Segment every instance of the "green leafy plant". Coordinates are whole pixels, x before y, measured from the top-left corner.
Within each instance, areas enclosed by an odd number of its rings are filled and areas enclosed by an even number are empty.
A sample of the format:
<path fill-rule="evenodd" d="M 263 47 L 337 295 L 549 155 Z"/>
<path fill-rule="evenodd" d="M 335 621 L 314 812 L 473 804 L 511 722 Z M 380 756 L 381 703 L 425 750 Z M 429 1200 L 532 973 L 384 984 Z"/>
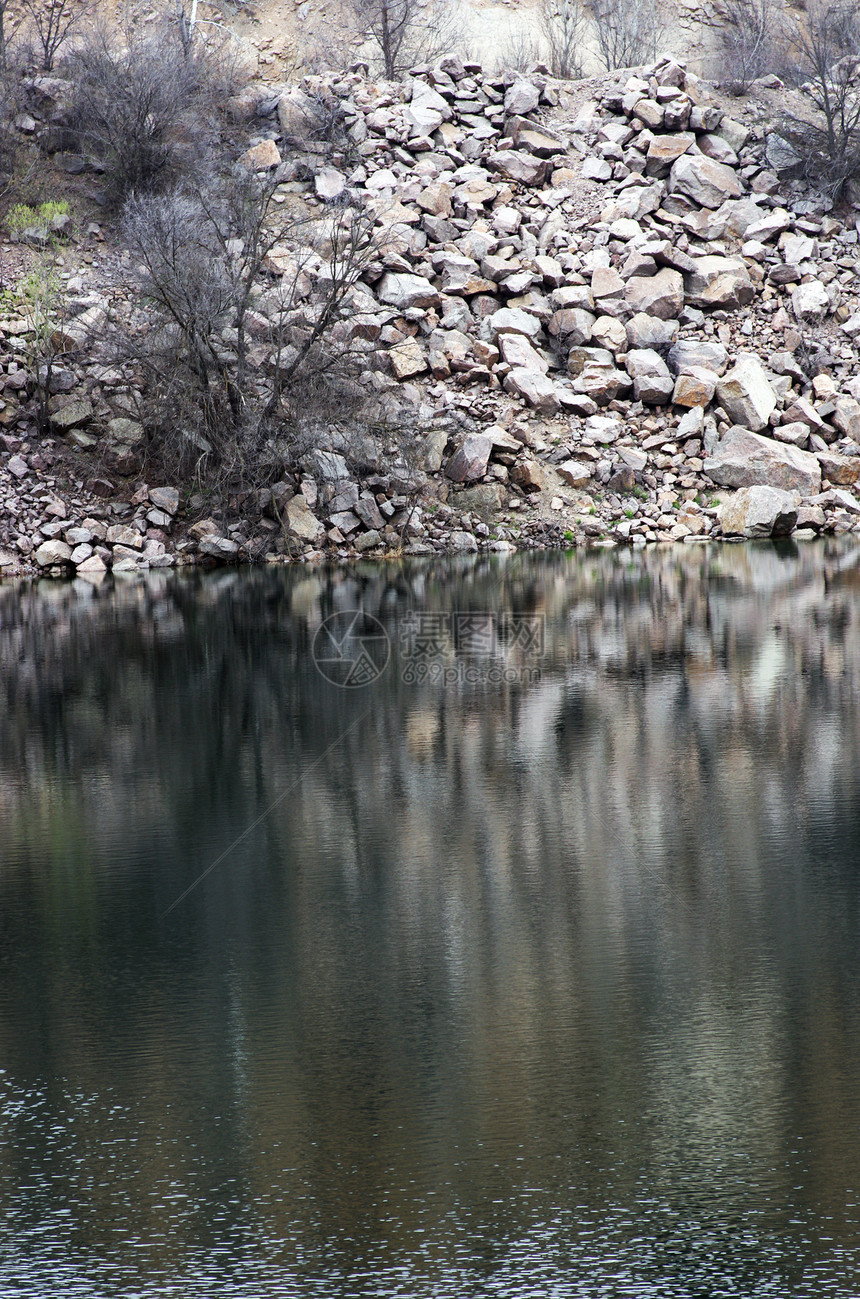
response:
<path fill-rule="evenodd" d="M 34 207 L 21 203 L 14 205 L 7 214 L 5 220 L 7 228 L 11 234 L 19 234 L 27 229 L 35 227 L 46 227 L 50 230 L 53 223 L 69 214 L 69 203 L 64 200 L 49 200 Z"/>

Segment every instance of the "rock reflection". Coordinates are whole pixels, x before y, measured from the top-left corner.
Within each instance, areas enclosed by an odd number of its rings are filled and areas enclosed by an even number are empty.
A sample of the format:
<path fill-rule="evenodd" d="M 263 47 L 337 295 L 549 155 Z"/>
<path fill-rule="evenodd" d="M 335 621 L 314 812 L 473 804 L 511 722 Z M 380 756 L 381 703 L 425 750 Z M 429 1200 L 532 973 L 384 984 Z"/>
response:
<path fill-rule="evenodd" d="M 46 1204 L 73 1203 L 77 1246 L 98 1258 L 141 1238 L 165 1272 L 240 1227 L 291 1271 L 364 1268 L 396 1294 L 396 1269 L 446 1294 L 453 1251 L 472 1241 L 457 1276 L 495 1268 L 537 1225 L 555 1221 L 552 1244 L 596 1277 L 623 1265 L 640 1285 L 682 1283 L 687 1229 L 729 1234 L 713 1286 L 765 1271 L 793 1293 L 843 1293 L 838 1248 L 855 1254 L 860 1241 L 850 1190 L 860 1151 L 854 1115 L 860 1082 L 858 887 L 860 860 L 860 545 L 843 538 L 831 543 L 485 559 L 330 570 L 158 575 L 108 589 L 46 583 L 0 587 L 0 853 L 5 975 L 0 1007 L 0 1045 L 10 1081 L 45 1097 L 57 1081 L 94 1100 L 49 1159 L 28 1148 L 23 1129 L 5 1114 L 0 1196 L 10 1214 L 36 1183 Z M 499 650 L 510 678 L 495 686 L 406 680 L 402 619 L 413 612 L 491 611 L 546 620 L 539 681 L 515 679 L 532 660 L 515 644 Z M 309 646 L 326 616 L 360 606 L 383 622 L 394 649 L 385 675 L 364 690 L 337 690 L 315 670 Z M 168 907 L 269 807 L 273 810 L 173 912 Z M 188 1212 L 164 1208 L 171 1185 L 189 1198 Z M 43 1101 L 56 1131 L 69 1100 Z M 452 638 L 439 651 L 447 665 L 462 662 Z"/>

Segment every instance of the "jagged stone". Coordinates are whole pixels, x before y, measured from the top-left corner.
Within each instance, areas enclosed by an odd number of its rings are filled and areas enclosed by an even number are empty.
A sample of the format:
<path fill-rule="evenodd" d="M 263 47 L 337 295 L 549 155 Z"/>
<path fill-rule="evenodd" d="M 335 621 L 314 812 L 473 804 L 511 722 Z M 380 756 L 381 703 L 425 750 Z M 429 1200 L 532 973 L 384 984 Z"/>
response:
<path fill-rule="evenodd" d="M 665 267 L 652 277 L 634 277 L 627 281 L 625 292 L 626 300 L 632 312 L 654 316 L 664 321 L 678 317 L 684 305 L 684 282 L 680 273 Z"/>
<path fill-rule="evenodd" d="M 821 483 L 821 469 L 815 455 L 789 445 L 778 443 L 740 426 L 732 426 L 715 448 L 712 455 L 704 461 L 703 472 L 718 484 L 736 488 L 762 485 L 774 487 L 787 491 L 798 491 L 805 496 L 818 493 Z"/>
<path fill-rule="evenodd" d="M 737 259 L 711 255 L 692 259 L 693 268 L 684 278 L 685 291 L 688 304 L 704 308 L 735 308 L 751 303 L 756 293 L 745 264 Z"/>
<path fill-rule="evenodd" d="M 776 405 L 776 396 L 769 382 L 765 371 L 757 357 L 749 353 L 741 353 L 734 367 L 718 380 L 716 392 L 718 399 L 723 408 L 734 423 L 755 431 L 765 427 Z"/>
<path fill-rule="evenodd" d="M 530 406 L 544 414 L 554 414 L 559 408 L 560 402 L 553 383 L 546 374 L 530 369 L 518 368 L 512 370 L 505 376 L 504 386 L 507 391 L 523 398 Z"/>
<path fill-rule="evenodd" d="M 323 526 L 310 509 L 304 496 L 299 493 L 286 502 L 284 514 L 286 530 L 293 537 L 303 542 L 314 543 L 323 531 Z"/>
<path fill-rule="evenodd" d="M 798 284 L 791 294 L 792 308 L 795 316 L 798 320 L 810 323 L 821 322 L 830 310 L 830 300 L 825 286 L 819 280 L 812 280 L 806 283 Z"/>
<path fill-rule="evenodd" d="M 468 436 L 449 461 L 445 471 L 446 476 L 454 482 L 471 482 L 483 477 L 486 472 L 493 446 L 492 439 L 484 434 Z"/>
<path fill-rule="evenodd" d="M 634 398 L 647 404 L 664 404 L 672 397 L 674 382 L 666 364 L 656 351 L 649 349 L 635 349 L 628 352 L 624 359 L 627 370 L 633 381 Z"/>
<path fill-rule="evenodd" d="M 684 154 L 672 165 L 669 181 L 669 188 L 672 193 L 682 193 L 700 206 L 710 209 L 717 209 L 728 199 L 739 198 L 743 190 L 733 169 L 707 158 Z"/>
<path fill-rule="evenodd" d="M 674 404 L 689 408 L 706 407 L 713 398 L 718 378 L 717 373 L 702 366 L 690 365 L 676 378 L 672 399 Z"/>
<path fill-rule="evenodd" d="M 57 537 L 43 542 L 35 551 L 34 558 L 39 567 L 50 567 L 55 565 L 71 563 L 72 550 L 68 545 Z"/>
<path fill-rule="evenodd" d="M 412 273 L 386 272 L 376 289 L 379 300 L 400 310 L 412 308 L 430 309 L 439 305 L 441 300 L 439 291 L 424 277 Z"/>
<path fill-rule="evenodd" d="M 845 456 L 829 450 L 825 452 L 816 452 L 816 457 L 821 467 L 823 477 L 836 486 L 851 486 L 860 479 L 860 457 L 852 456 Z"/>
<path fill-rule="evenodd" d="M 800 498 L 797 493 L 778 489 L 770 486 L 753 486 L 740 489 L 721 503 L 718 509 L 718 520 L 723 534 L 751 538 L 787 535 L 796 527 Z"/>

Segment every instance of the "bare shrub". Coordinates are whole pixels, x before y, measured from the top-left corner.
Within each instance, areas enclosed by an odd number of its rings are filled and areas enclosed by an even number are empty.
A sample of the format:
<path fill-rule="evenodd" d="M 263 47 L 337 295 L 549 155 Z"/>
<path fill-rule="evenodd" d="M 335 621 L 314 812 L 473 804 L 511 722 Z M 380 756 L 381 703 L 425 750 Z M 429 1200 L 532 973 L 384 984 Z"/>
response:
<path fill-rule="evenodd" d="M 860 173 L 860 13 L 852 0 L 809 0 L 805 17 L 796 13 L 787 19 L 786 38 L 792 56 L 790 69 L 793 79 L 817 111 L 817 119 L 810 121 L 786 114 L 782 128 L 797 152 L 807 176 L 835 199 L 839 196 L 847 180 Z"/>
<path fill-rule="evenodd" d="M 74 86 L 70 117 L 71 132 L 80 150 L 103 171 L 108 199 L 116 203 L 132 192 L 166 188 L 199 169 L 205 158 L 213 80 L 204 47 L 197 45 L 188 53 L 174 25 L 161 24 L 152 32 L 129 31 L 122 45 L 105 25 L 95 28 L 69 59 L 69 74 Z"/>
<path fill-rule="evenodd" d="M 652 61 L 656 54 L 659 21 L 656 0 L 593 0 L 592 11 L 596 26 L 598 56 L 608 71 L 640 65 Z"/>
<path fill-rule="evenodd" d="M 345 402 L 354 390 L 348 330 L 337 330 L 347 314 L 350 295 L 370 256 L 373 245 L 370 221 L 356 210 L 339 208 L 315 225 L 284 217 L 272 198 L 275 184 L 238 174 L 214 190 L 132 198 L 126 206 L 122 227 L 140 271 L 134 286 L 139 313 L 123 340 L 124 355 L 139 368 L 145 420 L 162 460 L 177 473 L 194 472 L 209 483 L 242 481 L 256 484 L 277 473 L 300 449 L 312 423 L 343 415 Z M 283 273 L 273 278 L 271 266 Z"/>
<path fill-rule="evenodd" d="M 35 43 L 40 53 L 42 70 L 49 72 L 53 70 L 57 56 L 62 47 L 80 27 L 89 10 L 88 0 L 24 0 L 24 8 L 29 18 Z"/>
<path fill-rule="evenodd" d="M 723 0 L 723 25 L 721 29 L 722 54 L 730 75 L 724 79 L 728 87 L 735 93 L 745 93 L 752 81 L 775 70 L 781 59 L 780 41 L 783 25 L 783 0 Z"/>
<path fill-rule="evenodd" d="M 394 79 L 409 67 L 421 62 L 432 62 L 453 49 L 458 42 L 459 28 L 452 6 L 444 0 L 432 0 L 424 6 L 417 0 L 352 0 L 354 20 L 358 34 L 373 43 L 379 51 L 385 78 Z"/>
<path fill-rule="evenodd" d="M 586 26 L 585 14 L 580 0 L 541 0 L 540 12 L 540 25 L 548 50 L 550 67 L 554 76 L 564 79 L 575 79 L 582 76 L 581 56 Z"/>
<path fill-rule="evenodd" d="M 510 27 L 508 35 L 497 60 L 497 66 L 501 69 L 516 72 L 526 72 L 540 62 L 542 53 L 540 43 L 530 29 L 518 24 Z"/>

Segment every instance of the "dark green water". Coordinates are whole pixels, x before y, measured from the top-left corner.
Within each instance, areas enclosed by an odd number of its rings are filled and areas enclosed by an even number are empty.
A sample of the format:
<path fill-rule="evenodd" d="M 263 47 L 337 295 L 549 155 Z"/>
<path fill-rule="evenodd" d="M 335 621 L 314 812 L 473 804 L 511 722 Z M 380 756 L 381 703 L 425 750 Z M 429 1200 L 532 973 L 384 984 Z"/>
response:
<path fill-rule="evenodd" d="M 83 583 L 0 586 L 0 1296 L 452 1296 L 844 1297 L 860 1290 L 860 544 L 840 543 L 456 561 L 422 566 L 153 578 L 94 591 Z M 360 626 L 368 686 L 341 689 L 316 668 L 323 619 L 356 608 L 374 616 Z"/>

